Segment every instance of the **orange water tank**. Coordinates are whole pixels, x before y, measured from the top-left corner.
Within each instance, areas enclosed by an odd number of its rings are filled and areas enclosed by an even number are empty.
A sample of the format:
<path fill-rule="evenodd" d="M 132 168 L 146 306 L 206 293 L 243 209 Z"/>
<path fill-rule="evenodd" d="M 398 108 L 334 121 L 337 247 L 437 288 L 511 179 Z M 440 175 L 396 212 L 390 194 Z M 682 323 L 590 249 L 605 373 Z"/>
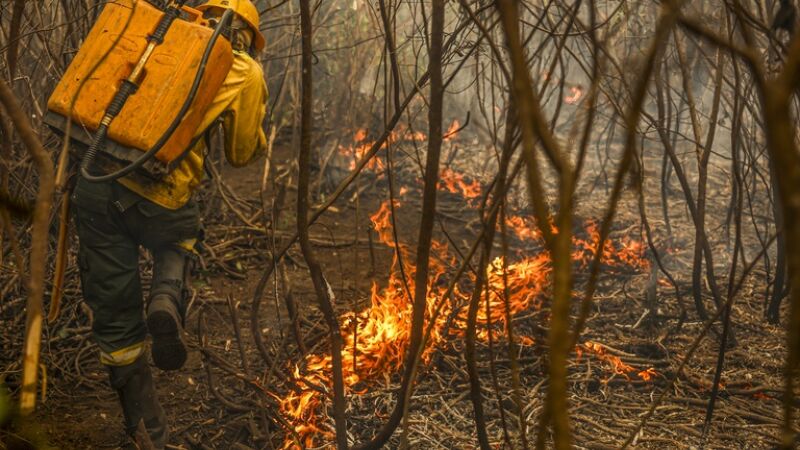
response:
<path fill-rule="evenodd" d="M 106 109 L 122 82 L 132 71 L 147 46 L 147 38 L 155 29 L 164 12 L 143 0 L 116 0 L 107 3 L 84 43 L 48 101 L 48 109 L 62 118 L 71 117 L 75 125 L 90 130 L 97 129 Z M 203 55 L 213 31 L 203 19 L 201 12 L 184 7 L 183 17 L 174 22 L 165 37 L 164 42 L 156 47 L 138 82 L 139 88 L 129 99 L 109 128 L 108 137 L 117 144 L 109 147 L 146 151 L 153 147 L 175 118 L 189 94 Z M 164 163 L 172 162 L 187 149 L 204 115 L 222 84 L 233 62 L 232 50 L 229 41 L 220 37 L 214 46 L 194 102 L 173 135 L 156 155 L 157 159 Z M 118 159 L 136 159 L 135 155 Z"/>

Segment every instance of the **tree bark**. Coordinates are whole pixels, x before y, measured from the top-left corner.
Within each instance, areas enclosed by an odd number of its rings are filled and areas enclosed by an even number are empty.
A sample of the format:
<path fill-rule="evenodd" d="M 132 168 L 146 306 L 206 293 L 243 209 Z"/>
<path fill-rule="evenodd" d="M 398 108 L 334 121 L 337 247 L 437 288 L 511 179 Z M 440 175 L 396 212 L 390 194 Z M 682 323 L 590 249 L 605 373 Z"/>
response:
<path fill-rule="evenodd" d="M 315 256 L 309 240 L 308 225 L 310 171 L 313 101 L 313 79 L 312 75 L 313 65 L 312 44 L 313 32 L 310 0 L 300 0 L 301 35 L 302 47 L 302 84 L 300 147 L 298 160 L 299 170 L 297 206 L 297 223 L 299 244 L 307 264 L 316 294 L 319 307 L 328 326 L 332 360 L 333 380 L 333 409 L 337 450 L 347 450 L 347 425 L 346 421 L 342 353 L 343 342 L 339 325 L 332 303 L 333 291 L 323 274 L 322 269 Z"/>
<path fill-rule="evenodd" d="M 433 0 L 432 4 L 429 61 L 430 84 L 429 111 L 428 119 L 429 123 L 428 142 L 424 180 L 422 212 L 417 243 L 415 282 L 410 342 L 406 361 L 412 361 L 423 340 L 423 332 L 427 307 L 427 300 L 430 252 L 435 218 L 441 149 L 443 140 L 443 108 L 444 86 L 442 63 L 444 28 L 444 0 Z M 414 364 L 405 364 L 404 380 L 409 379 Z"/>
<path fill-rule="evenodd" d="M 27 114 L 23 111 L 16 98 L 6 83 L 0 78 L 0 100 L 30 154 L 39 173 L 38 189 L 33 216 L 29 264 L 28 293 L 26 315 L 25 345 L 23 355 L 23 379 L 20 410 L 23 415 L 29 414 L 35 410 L 43 314 L 43 300 L 48 243 L 49 217 L 54 190 L 53 163 L 34 131 Z"/>

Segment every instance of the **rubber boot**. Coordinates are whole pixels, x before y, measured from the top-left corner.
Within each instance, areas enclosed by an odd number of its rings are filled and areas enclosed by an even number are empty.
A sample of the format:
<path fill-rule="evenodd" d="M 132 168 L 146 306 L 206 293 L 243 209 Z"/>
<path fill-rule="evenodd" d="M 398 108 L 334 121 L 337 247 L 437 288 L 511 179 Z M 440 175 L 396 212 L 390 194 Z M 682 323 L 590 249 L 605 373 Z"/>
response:
<path fill-rule="evenodd" d="M 152 345 L 151 350 L 154 363 L 160 369 L 169 371 L 180 369 L 184 365 L 187 358 L 187 350 L 183 335 L 183 325 L 185 310 L 184 300 L 186 294 L 183 288 L 187 267 L 187 257 L 185 252 L 172 248 L 165 248 L 154 252 L 154 273 L 150 299 L 147 310 L 147 325 L 152 338 Z"/>
<path fill-rule="evenodd" d="M 147 325 L 152 338 L 152 344 L 151 351 L 154 363 L 159 368 L 166 371 L 178 370 L 185 364 L 187 357 L 187 351 L 183 336 L 182 319 L 175 301 L 169 294 L 157 294 L 151 298 L 147 313 Z"/>
<path fill-rule="evenodd" d="M 144 354 L 131 364 L 126 366 L 109 366 L 111 387 L 115 389 L 119 397 L 123 412 L 126 433 L 134 440 L 140 422 L 142 422 L 151 442 L 156 450 L 164 449 L 168 440 L 168 429 L 166 416 L 158 400 L 155 390 L 151 371 Z"/>

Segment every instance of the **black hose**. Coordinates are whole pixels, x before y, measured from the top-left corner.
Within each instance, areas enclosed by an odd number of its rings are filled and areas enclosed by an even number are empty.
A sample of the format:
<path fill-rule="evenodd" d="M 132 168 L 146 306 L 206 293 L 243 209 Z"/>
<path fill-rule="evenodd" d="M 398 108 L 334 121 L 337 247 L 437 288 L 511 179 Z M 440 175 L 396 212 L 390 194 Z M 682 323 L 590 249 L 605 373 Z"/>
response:
<path fill-rule="evenodd" d="M 81 171 L 87 171 L 96 157 L 100 149 L 104 146 L 107 135 L 110 122 L 108 123 L 103 122 L 95 133 L 93 137 L 92 143 L 84 156 L 81 165 Z M 104 117 L 116 117 L 130 96 L 137 90 L 138 86 L 130 81 L 125 80 L 107 108 Z"/>
<path fill-rule="evenodd" d="M 205 71 L 210 56 L 217 41 L 223 30 L 232 17 L 234 11 L 227 9 L 216 27 L 205 50 L 189 93 L 177 115 L 165 132 L 154 145 L 154 146 L 137 159 L 126 166 L 112 173 L 96 176 L 89 173 L 89 169 L 100 150 L 105 146 L 108 130 L 108 125 L 101 125 L 96 132 L 91 145 L 85 154 L 81 166 L 81 176 L 88 181 L 96 183 L 112 181 L 132 173 L 155 156 L 169 139 L 182 121 L 194 101 Z M 114 108 L 119 108 L 114 115 L 118 114 L 127 99 L 136 90 L 136 84 L 125 81 L 107 109 L 107 113 L 115 112 Z M 161 42 L 169 27 L 177 15 L 170 18 L 171 14 L 168 10 L 156 30 L 149 39 L 157 39 Z M 162 27 L 166 21 L 170 21 L 166 26 Z M 125 86 L 133 86 L 132 90 Z M 163 33 L 160 37 L 157 33 Z"/>
<path fill-rule="evenodd" d="M 165 36 L 175 19 L 179 18 L 180 12 L 180 5 L 176 5 L 169 8 L 165 13 L 154 32 L 148 36 L 148 42 L 155 42 L 160 45 L 162 44 Z"/>

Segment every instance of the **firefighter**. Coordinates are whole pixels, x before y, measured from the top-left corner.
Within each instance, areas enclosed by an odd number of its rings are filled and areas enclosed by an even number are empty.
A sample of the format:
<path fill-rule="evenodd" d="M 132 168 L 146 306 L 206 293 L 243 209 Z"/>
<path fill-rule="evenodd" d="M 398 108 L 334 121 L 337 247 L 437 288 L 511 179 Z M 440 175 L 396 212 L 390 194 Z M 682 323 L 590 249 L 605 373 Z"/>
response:
<path fill-rule="evenodd" d="M 151 354 L 155 365 L 164 371 L 180 370 L 187 358 L 187 350 L 183 335 L 183 323 L 186 310 L 186 269 L 199 233 L 199 209 L 191 194 L 202 179 L 205 147 L 203 139 L 197 139 L 197 143 L 168 175 L 157 181 L 135 173 L 115 181 L 104 183 L 92 183 L 79 177 L 72 195 L 79 240 L 79 264 L 83 296 L 93 313 L 93 337 L 101 352 L 101 362 L 108 367 L 111 385 L 120 398 L 127 434 L 133 437 L 141 421 L 156 449 L 164 448 L 168 440 L 168 427 L 165 414 L 158 400 L 145 349 L 145 339 L 148 333 L 152 336 Z M 259 12 L 249 0 L 210 0 L 198 7 L 212 23 L 230 8 L 236 13 L 227 35 L 234 50 L 234 62 L 221 88 L 196 133 L 198 137 L 220 120 L 224 127 L 226 159 L 235 167 L 246 165 L 265 150 L 266 138 L 262 126 L 266 112 L 267 90 L 261 66 L 252 58 L 263 49 L 265 42 L 259 30 Z M 150 250 L 154 261 L 152 283 L 145 303 L 139 273 L 139 246 Z"/>

